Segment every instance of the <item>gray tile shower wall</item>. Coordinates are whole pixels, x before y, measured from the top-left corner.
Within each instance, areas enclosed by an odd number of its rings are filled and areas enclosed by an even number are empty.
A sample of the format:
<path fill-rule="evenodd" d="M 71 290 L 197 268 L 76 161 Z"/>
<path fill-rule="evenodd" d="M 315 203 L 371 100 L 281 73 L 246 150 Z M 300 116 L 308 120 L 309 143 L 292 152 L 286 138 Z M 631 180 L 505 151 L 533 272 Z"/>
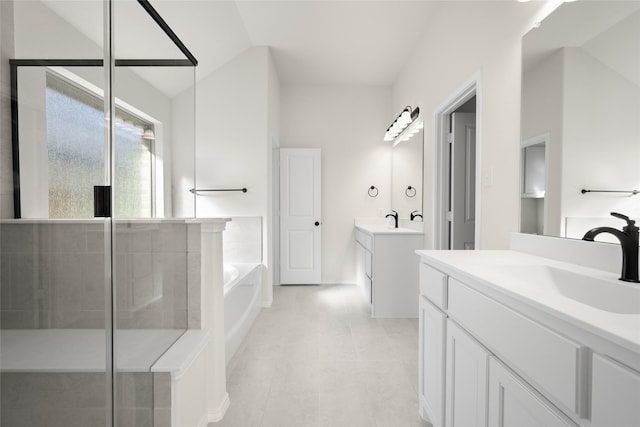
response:
<path fill-rule="evenodd" d="M 43 373 L 16 372 L 1 374 L 1 403 L 0 425 L 16 427 L 46 426 L 51 427 L 80 427 L 106 425 L 106 373 L 92 372 Z M 141 426 L 166 427 L 171 425 L 171 379 L 169 373 L 131 372 L 122 372 L 117 374 L 116 382 L 117 410 L 118 426 L 127 427 Z"/>
<path fill-rule="evenodd" d="M 63 328 L 68 327 L 103 328 L 105 323 L 104 248 L 104 225 L 93 221 L 78 222 L 58 221 L 40 222 L 26 220 L 2 222 L 0 237 L 0 246 L 2 290 L 2 325 L 3 329 Z"/>
<path fill-rule="evenodd" d="M 105 228 L 103 222 L 93 221 L 2 221 L 0 233 L 1 324 L 4 329 L 60 328 L 103 328 L 105 324 Z M 194 324 L 199 326 L 200 294 L 200 240 L 199 225 L 186 223 L 180 220 L 133 220 L 129 221 L 116 221 L 114 237 L 115 253 L 114 276 L 116 285 L 116 318 L 118 327 L 128 329 L 184 329 Z"/>

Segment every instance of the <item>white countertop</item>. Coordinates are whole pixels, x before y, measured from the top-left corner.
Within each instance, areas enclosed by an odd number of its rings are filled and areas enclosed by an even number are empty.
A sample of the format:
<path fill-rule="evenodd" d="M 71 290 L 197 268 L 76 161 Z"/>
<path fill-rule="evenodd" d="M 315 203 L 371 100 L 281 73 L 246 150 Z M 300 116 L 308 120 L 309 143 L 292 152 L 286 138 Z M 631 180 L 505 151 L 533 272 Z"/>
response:
<path fill-rule="evenodd" d="M 504 250 L 450 251 L 419 250 L 415 252 L 431 265 L 457 279 L 475 287 L 480 291 L 488 291 L 493 296 L 502 294 L 589 332 L 640 355 L 640 314 L 626 314 L 629 312 L 639 313 L 634 308 L 640 305 L 640 284 L 632 284 L 618 280 L 619 274 L 589 268 L 515 251 Z M 607 309 L 606 293 L 601 295 L 598 290 L 587 297 L 605 308 L 598 308 L 565 296 L 562 291 L 551 285 L 548 277 L 544 274 L 549 268 L 567 271 L 584 277 L 585 282 L 592 278 L 605 282 L 606 286 L 618 286 L 627 288 L 611 288 L 619 291 L 627 297 L 626 301 L 613 302 L 612 306 L 628 307 L 627 313 L 615 312 Z"/>
<path fill-rule="evenodd" d="M 401 227 L 395 228 L 391 225 L 373 224 L 362 224 L 360 225 L 355 225 L 355 228 L 360 230 L 365 233 L 370 234 L 404 234 L 417 235 L 421 235 L 424 233 L 422 231 Z"/>
<path fill-rule="evenodd" d="M 376 217 L 372 218 L 355 218 L 354 224 L 355 228 L 369 235 L 382 234 L 423 235 L 424 223 L 417 221 L 411 221 L 408 219 L 400 218 L 398 222 L 399 227 L 395 229 L 393 218 Z"/>

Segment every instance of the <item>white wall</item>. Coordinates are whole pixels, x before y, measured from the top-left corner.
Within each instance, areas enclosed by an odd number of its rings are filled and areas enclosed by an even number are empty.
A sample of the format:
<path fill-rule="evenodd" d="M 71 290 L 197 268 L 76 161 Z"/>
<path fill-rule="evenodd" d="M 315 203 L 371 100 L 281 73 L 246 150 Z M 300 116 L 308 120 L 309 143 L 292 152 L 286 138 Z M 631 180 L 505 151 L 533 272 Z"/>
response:
<path fill-rule="evenodd" d="M 171 171 L 172 207 L 174 216 L 181 218 L 195 218 L 195 204 L 196 198 L 189 190 L 195 188 L 195 176 L 196 172 L 194 167 L 196 152 L 196 133 L 197 119 L 194 112 L 197 93 L 197 89 L 189 88 L 174 98 L 171 103 L 172 117 L 174 122 L 172 139 L 175 143 L 171 147 L 172 167 Z"/>
<path fill-rule="evenodd" d="M 196 217 L 262 216 L 263 220 L 263 261 L 269 268 L 272 258 L 269 240 L 272 234 L 271 212 L 272 206 L 271 170 L 272 140 L 277 139 L 279 102 L 278 97 L 279 85 L 268 47 L 254 47 L 248 49 L 231 61 L 200 80 L 196 85 L 196 121 L 195 148 L 196 168 L 195 187 L 203 189 L 216 188 L 248 188 L 248 193 L 235 192 L 201 193 L 196 197 Z M 187 149 L 182 151 L 180 147 L 174 147 L 174 165 L 173 186 L 181 191 L 176 196 L 176 211 L 189 212 L 191 200 L 188 189 L 193 180 L 189 163 L 193 153 Z M 189 115 L 181 112 L 189 107 L 191 93 L 187 91 L 174 99 L 173 110 L 176 116 L 175 133 L 186 138 L 190 131 Z M 267 300 L 270 295 L 270 278 L 268 282 Z"/>
<path fill-rule="evenodd" d="M 321 148 L 322 154 L 322 283 L 355 283 L 353 230 L 355 217 L 370 217 L 388 213 L 390 208 L 390 183 L 391 145 L 383 140 L 384 131 L 393 118 L 390 113 L 390 89 L 386 87 L 333 87 L 283 86 L 281 93 L 281 143 L 282 147 Z M 374 184 L 379 190 L 379 195 L 375 198 L 368 197 L 367 189 Z"/>
<path fill-rule="evenodd" d="M 480 91 L 478 98 L 478 110 L 481 118 L 478 128 L 480 176 L 493 175 L 493 185 L 482 184 L 478 198 L 480 205 L 480 241 L 476 242 L 478 249 L 508 248 L 509 232 L 519 230 L 519 163 L 521 52 L 521 38 L 530 28 L 543 2 L 520 3 L 516 2 L 441 2 L 435 14 L 425 21 L 425 33 L 393 87 L 392 109 L 399 111 L 404 105 L 418 105 L 424 113 L 425 125 L 425 171 L 424 189 L 425 211 L 425 248 L 433 247 L 434 156 L 435 145 L 433 115 L 440 105 L 477 72 L 480 76 Z"/>
<path fill-rule="evenodd" d="M 251 48 L 197 83 L 196 126 L 196 187 L 201 188 L 248 188 L 248 193 L 203 193 L 197 197 L 197 217 L 225 216 L 265 214 L 267 189 L 267 137 L 267 48 Z"/>
<path fill-rule="evenodd" d="M 608 217 L 610 212 L 621 212 L 632 217 L 640 217 L 640 196 L 593 193 L 584 195 L 580 193 L 581 188 L 596 189 L 625 190 L 640 189 L 640 91 L 640 87 L 578 48 L 564 48 L 563 132 L 562 155 L 564 160 L 562 171 L 562 218 L 581 217 Z"/>

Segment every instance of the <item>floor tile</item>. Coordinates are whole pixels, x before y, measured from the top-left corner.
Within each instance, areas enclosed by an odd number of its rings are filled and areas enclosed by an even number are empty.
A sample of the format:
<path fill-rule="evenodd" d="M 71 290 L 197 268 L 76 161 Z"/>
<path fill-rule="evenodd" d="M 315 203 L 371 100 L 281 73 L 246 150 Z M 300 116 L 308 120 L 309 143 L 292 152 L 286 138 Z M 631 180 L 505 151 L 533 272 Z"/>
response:
<path fill-rule="evenodd" d="M 278 286 L 274 288 L 274 301 L 272 307 L 262 311 L 228 367 L 228 391 L 232 402 L 222 422 L 210 423 L 208 427 L 282 427 L 286 426 L 305 427 L 430 427 L 418 414 L 417 378 L 418 372 L 418 319 L 374 319 L 370 317 L 370 308 L 357 287 L 349 285 L 320 286 Z"/>

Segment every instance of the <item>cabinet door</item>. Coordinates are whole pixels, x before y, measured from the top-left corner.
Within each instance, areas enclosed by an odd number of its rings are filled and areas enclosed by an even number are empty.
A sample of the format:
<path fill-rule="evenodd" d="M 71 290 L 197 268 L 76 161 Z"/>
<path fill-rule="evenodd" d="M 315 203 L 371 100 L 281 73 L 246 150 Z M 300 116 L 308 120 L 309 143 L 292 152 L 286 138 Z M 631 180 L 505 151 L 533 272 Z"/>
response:
<path fill-rule="evenodd" d="M 446 408 L 445 421 L 447 427 L 463 427 L 486 426 L 487 392 L 487 375 L 489 352 L 455 323 L 448 318 L 446 328 L 447 343 L 446 352 Z"/>
<path fill-rule="evenodd" d="M 490 357 L 489 368 L 489 397 L 488 422 L 489 426 L 506 427 L 513 426 L 530 427 L 577 426 L 573 422 L 522 380 L 509 371 L 493 357 Z"/>
<path fill-rule="evenodd" d="M 594 353 L 592 369 L 592 427 L 617 427 L 640 426 L 640 373 L 607 358 Z"/>
<path fill-rule="evenodd" d="M 364 254 L 365 250 L 363 246 L 357 241 L 355 241 L 355 260 L 356 280 L 358 287 L 364 292 L 364 279 L 365 275 L 364 270 L 365 272 L 364 259 L 365 261 Z"/>
<path fill-rule="evenodd" d="M 434 427 L 444 427 L 444 402 L 445 344 L 446 315 L 428 301 L 425 297 L 421 296 L 419 306 L 419 389 L 420 407 L 422 416 L 428 418 Z"/>
<path fill-rule="evenodd" d="M 358 286 L 366 297 L 370 303 L 370 293 L 371 289 L 370 284 L 370 280 L 367 276 L 366 271 L 366 267 L 367 259 L 370 259 L 370 255 L 364 246 L 360 242 L 356 240 L 355 243 L 356 279 Z"/>

